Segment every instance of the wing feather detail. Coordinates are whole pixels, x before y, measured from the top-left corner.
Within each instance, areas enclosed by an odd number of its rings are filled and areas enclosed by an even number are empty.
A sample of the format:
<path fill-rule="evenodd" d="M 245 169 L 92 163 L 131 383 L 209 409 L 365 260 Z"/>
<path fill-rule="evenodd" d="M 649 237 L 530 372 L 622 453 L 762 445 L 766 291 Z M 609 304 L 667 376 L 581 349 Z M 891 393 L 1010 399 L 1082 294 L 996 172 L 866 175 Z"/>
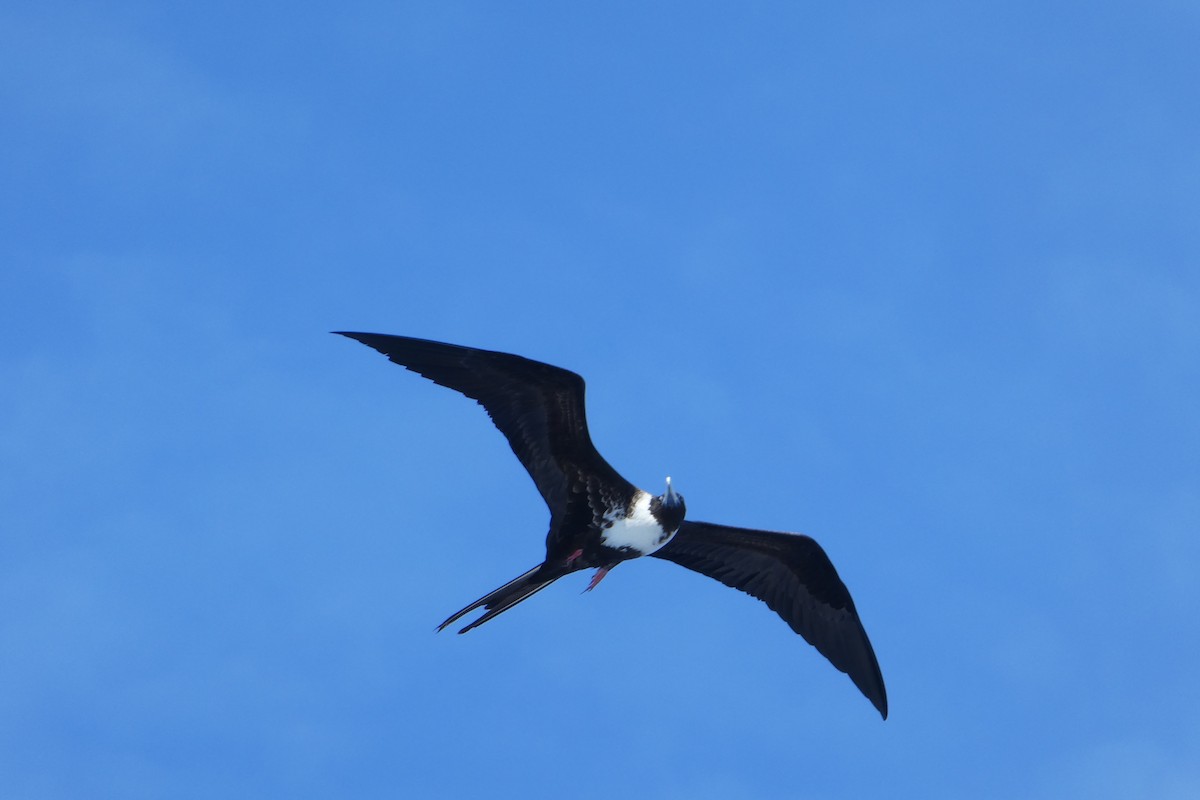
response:
<path fill-rule="evenodd" d="M 803 535 L 753 530 L 686 520 L 671 541 L 652 555 L 707 576 L 760 599 L 837 668 L 848 675 L 886 720 L 887 714 L 886 691 L 878 662 L 849 592 L 822 548 L 811 538 Z"/>
<path fill-rule="evenodd" d="M 533 480 L 552 513 L 552 527 L 567 512 L 581 475 L 599 477 L 607 484 L 624 487 L 627 483 L 602 457 L 592 443 L 586 422 L 584 379 L 574 372 L 519 356 L 409 337 L 357 332 L 336 332 L 373 348 L 397 364 L 477 401 L 487 412 Z"/>

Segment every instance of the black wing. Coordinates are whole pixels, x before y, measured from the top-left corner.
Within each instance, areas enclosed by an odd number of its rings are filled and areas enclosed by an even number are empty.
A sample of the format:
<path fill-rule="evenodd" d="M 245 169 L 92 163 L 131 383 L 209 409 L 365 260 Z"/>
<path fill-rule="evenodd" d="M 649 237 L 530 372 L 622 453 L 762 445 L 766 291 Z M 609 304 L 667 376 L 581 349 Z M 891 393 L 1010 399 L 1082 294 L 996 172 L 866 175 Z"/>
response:
<path fill-rule="evenodd" d="M 581 473 L 598 476 L 607 483 L 622 486 L 628 484 L 595 450 L 588 431 L 584 403 L 585 383 L 577 373 L 514 355 L 401 336 L 352 332 L 336 332 L 374 348 L 395 363 L 473 399 L 483 406 L 535 483 L 551 512 L 553 520 L 566 513 L 571 487 Z"/>
<path fill-rule="evenodd" d="M 808 536 L 736 528 L 686 520 L 672 540 L 652 556 L 674 562 L 762 600 L 836 667 L 850 677 L 886 720 L 887 714 L 886 691 L 877 660 L 848 591 L 822 548 Z"/>

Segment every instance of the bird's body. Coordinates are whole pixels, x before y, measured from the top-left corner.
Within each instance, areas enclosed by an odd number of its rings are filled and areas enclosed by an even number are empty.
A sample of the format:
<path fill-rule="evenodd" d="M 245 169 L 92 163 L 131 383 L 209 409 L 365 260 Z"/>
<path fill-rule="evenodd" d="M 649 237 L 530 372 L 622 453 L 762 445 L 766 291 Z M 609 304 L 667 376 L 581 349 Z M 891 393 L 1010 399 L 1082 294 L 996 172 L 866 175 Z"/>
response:
<path fill-rule="evenodd" d="M 340 332 L 381 352 L 392 361 L 477 401 L 484 407 L 534 481 L 551 513 L 544 562 L 449 617 L 439 630 L 480 607 L 486 612 L 461 630 L 461 634 L 484 623 L 566 575 L 589 567 L 598 570 L 587 589 L 594 588 L 611 569 L 624 561 L 648 555 L 680 564 L 761 599 L 851 679 L 886 718 L 886 693 L 878 664 L 849 594 L 823 550 L 808 536 L 729 527 L 685 520 L 686 506 L 667 478 L 667 490 L 657 497 L 630 484 L 599 455 L 586 428 L 583 379 L 573 372 L 514 355 L 411 338 L 380 334 Z"/>

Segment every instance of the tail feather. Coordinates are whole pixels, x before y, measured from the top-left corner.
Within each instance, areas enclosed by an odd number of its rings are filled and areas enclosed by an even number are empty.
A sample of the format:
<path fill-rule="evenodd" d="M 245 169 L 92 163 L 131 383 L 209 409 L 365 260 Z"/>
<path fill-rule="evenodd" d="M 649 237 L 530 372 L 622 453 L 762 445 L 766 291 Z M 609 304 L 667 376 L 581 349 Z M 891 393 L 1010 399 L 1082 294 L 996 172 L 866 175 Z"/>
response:
<path fill-rule="evenodd" d="M 452 615 L 437 627 L 439 632 L 463 616 L 481 607 L 487 612 L 457 632 L 462 634 L 484 623 L 516 605 L 557 580 L 563 573 L 557 574 L 543 570 L 545 564 L 540 564 L 522 575 L 486 595 Z"/>

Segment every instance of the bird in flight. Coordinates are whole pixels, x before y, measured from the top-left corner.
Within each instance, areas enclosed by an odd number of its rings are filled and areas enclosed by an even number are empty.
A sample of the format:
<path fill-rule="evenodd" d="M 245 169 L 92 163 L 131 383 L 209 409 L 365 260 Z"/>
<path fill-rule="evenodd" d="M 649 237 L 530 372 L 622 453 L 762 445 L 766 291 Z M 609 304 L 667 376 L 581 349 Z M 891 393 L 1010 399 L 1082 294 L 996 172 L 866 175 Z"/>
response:
<path fill-rule="evenodd" d="M 337 332 L 375 349 L 395 363 L 477 401 L 485 409 L 535 483 L 551 512 L 545 561 L 450 616 L 438 627 L 439 631 L 480 607 L 485 612 L 458 632 L 463 634 L 509 609 L 567 574 L 586 569 L 597 569 L 586 590 L 592 590 L 618 563 L 644 556 L 668 560 L 761 599 L 795 631 L 850 678 L 886 720 L 886 691 L 876 657 L 849 593 L 823 549 L 810 537 L 798 534 L 753 530 L 685 519 L 685 502 L 667 477 L 665 491 L 655 497 L 626 480 L 597 452 L 586 424 L 583 378 L 570 371 L 515 355 L 401 336 L 354 332 Z"/>

